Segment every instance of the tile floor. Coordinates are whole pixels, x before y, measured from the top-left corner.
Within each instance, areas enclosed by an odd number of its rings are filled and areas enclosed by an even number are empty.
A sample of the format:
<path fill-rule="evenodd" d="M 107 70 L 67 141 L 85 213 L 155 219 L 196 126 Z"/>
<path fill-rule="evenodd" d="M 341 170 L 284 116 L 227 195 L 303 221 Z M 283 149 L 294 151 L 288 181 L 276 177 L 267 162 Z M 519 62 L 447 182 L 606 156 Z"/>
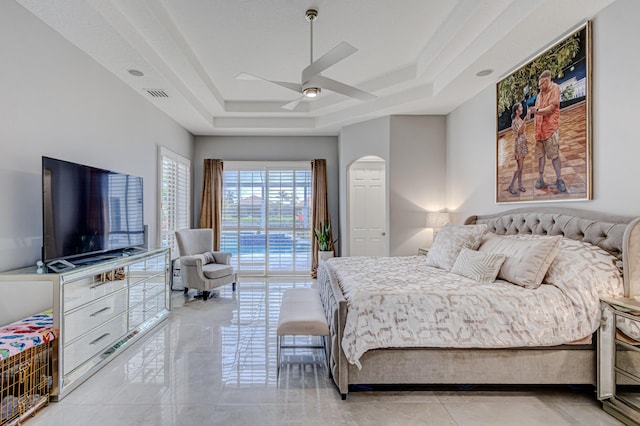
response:
<path fill-rule="evenodd" d="M 206 302 L 174 292 L 172 316 L 149 335 L 133 345 L 60 402 L 50 404 L 28 421 L 27 426 L 50 425 L 284 425 L 520 425 L 616 425 L 621 424 L 601 410 L 592 390 L 573 391 L 567 388 L 525 389 L 436 389 L 351 392 L 347 400 L 342 402 L 333 384 L 328 378 L 321 351 L 301 350 L 289 351 L 278 385 L 276 379 L 276 328 L 281 295 L 287 288 L 311 286 L 311 279 L 277 278 L 245 278 L 239 280 L 238 291 L 234 294 L 228 286 L 220 290 L 219 296 Z"/>

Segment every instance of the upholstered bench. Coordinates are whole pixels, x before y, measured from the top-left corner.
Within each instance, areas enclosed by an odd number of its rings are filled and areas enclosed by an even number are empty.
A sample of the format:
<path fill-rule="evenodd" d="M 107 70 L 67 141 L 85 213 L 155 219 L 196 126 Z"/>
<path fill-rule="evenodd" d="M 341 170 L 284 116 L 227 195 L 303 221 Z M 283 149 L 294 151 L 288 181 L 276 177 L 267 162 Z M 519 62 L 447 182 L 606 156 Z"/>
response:
<path fill-rule="evenodd" d="M 329 334 L 329 328 L 325 316 L 318 289 L 312 288 L 296 288 L 285 291 L 281 304 L 277 332 L 277 376 L 278 378 L 281 364 L 281 355 L 282 349 L 297 348 L 301 348 L 324 349 L 325 357 L 328 362 L 327 345 L 327 337 Z M 322 345 L 284 345 L 284 336 L 297 336 L 295 335 L 318 336 L 322 336 Z"/>

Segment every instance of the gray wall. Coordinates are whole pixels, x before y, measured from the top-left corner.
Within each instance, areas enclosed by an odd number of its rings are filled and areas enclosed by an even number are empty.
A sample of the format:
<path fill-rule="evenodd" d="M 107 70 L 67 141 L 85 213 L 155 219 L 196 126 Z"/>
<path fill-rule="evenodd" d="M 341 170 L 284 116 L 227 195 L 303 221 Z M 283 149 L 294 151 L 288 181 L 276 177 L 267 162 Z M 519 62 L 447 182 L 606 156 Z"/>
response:
<path fill-rule="evenodd" d="M 350 252 L 349 247 L 348 220 L 347 216 L 348 208 L 348 201 L 347 196 L 349 184 L 348 179 L 348 168 L 355 161 L 362 157 L 371 155 L 382 158 L 385 162 L 387 170 L 385 174 L 386 182 L 387 200 L 389 188 L 389 157 L 390 117 L 382 117 L 342 128 L 339 137 L 339 161 L 340 225 L 342 232 L 340 240 L 341 253 L 348 256 Z M 389 206 L 387 202 L 387 230 L 389 230 Z"/>
<path fill-rule="evenodd" d="M 338 142 L 336 137 L 326 136 L 317 137 L 307 136 L 294 137 L 290 136 L 197 136 L 195 140 L 194 156 L 192 165 L 194 172 L 194 226 L 198 227 L 203 174 L 203 161 L 207 158 L 213 158 L 230 161 L 310 161 L 314 159 L 326 159 L 329 201 L 334 238 L 338 237 L 339 233 L 338 206 L 339 201 L 338 180 Z"/>
<path fill-rule="evenodd" d="M 431 230 L 426 229 L 426 211 L 437 211 L 446 208 L 446 171 L 445 167 L 446 143 L 446 120 L 444 116 L 392 116 L 390 130 L 389 194 L 390 216 L 390 234 L 389 247 L 391 256 L 413 255 L 417 254 L 417 248 L 429 245 L 432 237 Z"/>
<path fill-rule="evenodd" d="M 348 202 L 347 198 L 348 178 L 347 168 L 359 158 L 369 155 L 377 155 L 386 161 L 387 214 L 389 243 L 389 255 L 396 256 L 417 254 L 417 248 L 431 244 L 431 231 L 425 228 L 426 212 L 439 210 L 445 207 L 446 194 L 445 190 L 446 120 L 444 116 L 392 116 L 372 120 L 343 128 L 340 135 L 340 189 L 341 195 L 340 214 L 343 231 L 343 251 L 348 254 L 347 216 Z"/>
<path fill-rule="evenodd" d="M 0 125 L 0 201 L 0 271 L 34 264 L 40 258 L 42 241 L 41 186 L 41 156 L 49 156 L 144 177 L 145 223 L 149 225 L 151 246 L 156 244 L 157 145 L 161 144 L 187 157 L 192 157 L 193 138 L 190 134 L 86 55 L 13 1 L 1 1 L 0 6 Z"/>
<path fill-rule="evenodd" d="M 640 39 L 640 28 L 637 24 L 637 18 L 640 14 L 640 3 L 636 0 L 617 0 L 593 19 L 593 191 L 594 199 L 590 201 L 553 203 L 557 205 L 624 215 L 640 216 L 640 205 L 638 185 L 638 160 L 640 156 L 640 145 L 635 125 L 638 121 L 638 100 L 636 94 L 638 86 L 637 71 L 640 67 L 640 58 L 635 52 L 635 40 Z M 527 203 L 511 204 L 496 204 L 494 191 L 496 134 L 495 127 L 496 90 L 494 85 L 451 113 L 447 119 L 447 205 L 458 212 L 455 219 L 459 222 L 471 214 L 483 214 L 497 212 L 511 208 L 532 205 Z"/>

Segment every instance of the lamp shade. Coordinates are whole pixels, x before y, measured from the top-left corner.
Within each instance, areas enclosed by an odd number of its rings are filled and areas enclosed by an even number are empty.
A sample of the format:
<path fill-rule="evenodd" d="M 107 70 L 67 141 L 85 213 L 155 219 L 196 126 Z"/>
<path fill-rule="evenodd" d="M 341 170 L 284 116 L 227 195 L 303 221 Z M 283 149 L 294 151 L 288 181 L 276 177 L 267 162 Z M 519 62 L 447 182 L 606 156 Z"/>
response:
<path fill-rule="evenodd" d="M 450 222 L 450 218 L 449 213 L 443 212 L 427 212 L 426 219 L 426 228 L 440 229 Z"/>

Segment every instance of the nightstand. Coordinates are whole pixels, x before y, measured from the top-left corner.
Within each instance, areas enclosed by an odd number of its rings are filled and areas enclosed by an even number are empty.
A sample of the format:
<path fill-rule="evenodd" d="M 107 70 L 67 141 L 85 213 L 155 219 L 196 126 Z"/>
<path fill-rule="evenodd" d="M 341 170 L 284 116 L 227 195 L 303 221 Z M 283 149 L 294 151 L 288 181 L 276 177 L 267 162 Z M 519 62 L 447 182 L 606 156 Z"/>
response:
<path fill-rule="evenodd" d="M 418 255 L 424 255 L 424 256 L 428 255 L 429 249 L 430 248 L 418 248 Z"/>
<path fill-rule="evenodd" d="M 598 335 L 597 391 L 598 399 L 602 401 L 604 410 L 626 424 L 640 424 L 640 347 L 632 344 L 633 340 L 625 338 L 624 331 L 636 329 L 640 331 L 640 302 L 634 299 L 628 298 L 610 299 L 606 298 L 601 300 L 602 319 Z"/>

